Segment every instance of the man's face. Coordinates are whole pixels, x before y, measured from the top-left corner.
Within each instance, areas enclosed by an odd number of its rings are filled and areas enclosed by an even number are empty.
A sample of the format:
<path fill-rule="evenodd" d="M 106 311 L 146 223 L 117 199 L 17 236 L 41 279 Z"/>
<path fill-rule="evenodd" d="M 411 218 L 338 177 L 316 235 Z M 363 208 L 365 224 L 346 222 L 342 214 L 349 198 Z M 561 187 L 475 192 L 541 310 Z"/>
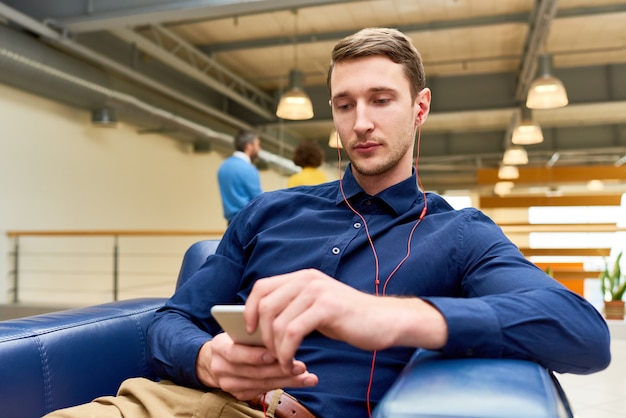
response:
<path fill-rule="evenodd" d="M 251 160 L 255 160 L 258 156 L 259 153 L 261 149 L 260 143 L 260 139 L 257 137 L 250 143 L 246 146 L 247 148 L 247 152 Z"/>
<path fill-rule="evenodd" d="M 411 99 L 409 82 L 403 73 L 403 67 L 384 56 L 372 56 L 354 59 L 336 64 L 331 75 L 332 96 L 331 101 L 334 122 L 344 148 L 350 158 L 357 180 L 373 176 L 391 177 L 393 181 L 400 181 L 408 177 L 411 172 L 414 138 L 419 119 L 427 114 L 430 97 L 428 89 L 423 89 L 415 100 Z"/>

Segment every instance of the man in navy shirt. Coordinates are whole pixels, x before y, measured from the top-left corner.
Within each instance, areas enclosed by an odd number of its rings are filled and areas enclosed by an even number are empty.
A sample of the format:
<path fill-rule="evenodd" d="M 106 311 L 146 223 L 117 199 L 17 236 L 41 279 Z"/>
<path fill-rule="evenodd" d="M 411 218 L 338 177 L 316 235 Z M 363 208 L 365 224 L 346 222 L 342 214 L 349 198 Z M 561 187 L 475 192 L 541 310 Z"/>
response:
<path fill-rule="evenodd" d="M 157 313 L 147 333 L 157 374 L 166 380 L 160 383 L 126 381 L 119 396 L 99 403 L 135 413 L 137 404 L 168 412 L 163 416 L 183 416 L 218 409 L 214 416 L 239 417 L 273 415 L 278 400 L 296 406 L 301 416 L 336 417 L 365 417 L 375 407 L 416 349 L 438 350 L 450 356 L 530 359 L 558 372 L 589 373 L 606 368 L 610 359 L 608 329 L 600 314 L 587 301 L 560 285 L 523 257 L 497 226 L 477 209 L 453 210 L 439 195 L 422 192 L 414 163 L 415 137 L 428 116 L 431 95 L 425 81 L 420 55 L 407 37 L 394 29 L 365 29 L 339 42 L 333 51 L 328 81 L 334 123 L 350 162 L 341 180 L 317 186 L 305 186 L 265 193 L 248 205 L 228 228 L 218 249 Z M 266 347 L 237 345 L 219 327 L 209 312 L 214 304 L 244 304 L 249 332 L 259 327 Z"/>

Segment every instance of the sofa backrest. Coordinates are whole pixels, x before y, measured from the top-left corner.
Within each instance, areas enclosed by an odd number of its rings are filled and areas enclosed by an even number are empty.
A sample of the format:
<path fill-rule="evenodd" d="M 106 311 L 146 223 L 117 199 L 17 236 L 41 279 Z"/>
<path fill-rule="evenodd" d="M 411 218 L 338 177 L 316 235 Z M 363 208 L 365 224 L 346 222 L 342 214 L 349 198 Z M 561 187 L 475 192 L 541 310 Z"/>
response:
<path fill-rule="evenodd" d="M 219 244 L 220 240 L 202 240 L 191 245 L 187 250 L 184 255 L 177 281 L 176 288 L 177 289 L 196 271 L 203 265 L 209 255 L 214 254 Z"/>

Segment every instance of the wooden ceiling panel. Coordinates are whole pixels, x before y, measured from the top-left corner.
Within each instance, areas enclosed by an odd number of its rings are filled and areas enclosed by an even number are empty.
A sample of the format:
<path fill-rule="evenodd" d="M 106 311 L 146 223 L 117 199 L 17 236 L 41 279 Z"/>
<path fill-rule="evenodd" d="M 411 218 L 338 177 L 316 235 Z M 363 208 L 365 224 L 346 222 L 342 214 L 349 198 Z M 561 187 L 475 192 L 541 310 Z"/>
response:
<path fill-rule="evenodd" d="M 589 66 L 607 62 L 620 63 L 626 62 L 626 33 L 624 23 L 626 19 L 626 12 L 597 15 L 592 19 L 587 16 L 581 16 L 554 20 L 546 48 L 547 52 L 554 54 L 554 61 L 555 67 Z"/>
<path fill-rule="evenodd" d="M 523 49 L 523 42 L 527 29 L 524 24 L 499 24 L 501 25 L 482 26 L 469 29 L 465 28 L 452 29 L 437 31 L 415 32 L 409 34 L 422 55 L 427 71 L 427 76 L 439 76 L 449 74 L 462 75 L 485 73 L 497 73 L 514 71 L 519 67 L 521 53 Z"/>

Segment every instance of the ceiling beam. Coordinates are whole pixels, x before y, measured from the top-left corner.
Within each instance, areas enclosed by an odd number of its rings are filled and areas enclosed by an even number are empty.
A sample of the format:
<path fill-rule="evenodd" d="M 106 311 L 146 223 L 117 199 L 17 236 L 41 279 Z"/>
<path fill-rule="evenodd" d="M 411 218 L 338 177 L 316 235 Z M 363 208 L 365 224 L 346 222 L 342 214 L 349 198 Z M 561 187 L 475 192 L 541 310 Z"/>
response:
<path fill-rule="evenodd" d="M 243 49 L 273 47 L 293 43 L 301 44 L 339 40 L 356 32 L 358 29 L 352 28 L 346 30 L 332 31 L 315 33 L 284 36 L 218 43 L 200 45 L 199 48 L 205 51 L 213 53 L 230 51 Z M 508 23 L 527 23 L 529 18 L 529 13 L 516 13 L 512 14 L 485 16 L 452 20 L 436 21 L 432 21 L 419 23 L 400 25 L 392 25 L 397 29 L 404 33 L 409 33 L 438 30 L 445 30 L 481 26 L 487 26 Z"/>
<path fill-rule="evenodd" d="M 37 16 L 59 25 L 73 33 L 79 33 L 145 25 L 157 22 L 192 22 L 198 20 L 216 19 L 271 12 L 281 10 L 296 9 L 365 0 L 251 0 L 245 1 L 227 0 L 92 0 L 87 2 L 83 0 L 56 0 L 52 2 L 21 0 L 10 0 L 6 3 L 32 16 Z"/>
<path fill-rule="evenodd" d="M 276 120 L 273 110 L 275 106 L 274 98 L 256 87 L 193 46 L 167 29 L 159 25 L 151 25 L 148 29 L 139 33 L 131 29 L 113 29 L 112 33 L 118 37 L 160 60 L 167 65 L 237 102 L 268 120 Z"/>
<path fill-rule="evenodd" d="M 291 35 L 226 42 L 198 45 L 198 48 L 210 53 L 225 52 L 244 49 L 267 48 L 281 46 L 295 42 L 299 44 L 333 41 L 343 38 L 356 32 L 358 27 L 344 30 L 310 33 L 302 33 L 295 36 Z M 440 30 L 449 30 L 480 26 L 486 26 L 513 23 L 527 24 L 531 19 L 531 13 L 517 13 L 439 21 L 434 21 L 402 25 L 394 25 L 394 27 L 406 33 Z M 557 11 L 555 18 L 566 18 L 600 14 L 626 12 L 626 4 L 616 5 L 576 8 Z"/>
<path fill-rule="evenodd" d="M 500 224 L 499 225 L 506 234 L 518 233 L 549 232 L 559 233 L 564 232 L 610 232 L 625 231 L 626 229 L 618 226 L 614 223 L 593 223 L 557 224 Z"/>
<path fill-rule="evenodd" d="M 581 281 L 585 279 L 598 278 L 602 270 L 580 270 L 561 270 L 553 271 L 554 279 L 560 281 L 565 281 L 576 280 Z M 553 267 L 555 266 L 555 263 L 537 263 L 540 268 L 544 266 L 547 268 L 548 266 Z M 569 289 L 574 290 L 571 284 Z M 581 289 L 584 293 L 584 284 Z"/>
<path fill-rule="evenodd" d="M 619 180 L 626 181 L 626 170 L 625 166 L 605 165 L 579 166 L 545 167 L 521 167 L 518 169 L 519 173 L 519 178 L 515 180 L 515 184 L 541 184 L 564 183 L 583 183 L 593 180 Z M 497 168 L 482 168 L 477 171 L 477 181 L 479 185 L 492 185 L 500 181 Z"/>
<path fill-rule="evenodd" d="M 527 257 L 536 256 L 574 256 L 578 257 L 583 256 L 610 256 L 611 248 L 537 248 L 521 247 L 519 248 L 523 255 Z"/>
<path fill-rule="evenodd" d="M 52 2 L 44 2 L 28 0 L 4 0 L 5 3 L 34 17 L 54 23 L 73 33 L 79 33 L 106 30 L 112 28 L 131 27 L 147 25 L 157 22 L 169 24 L 202 20 L 213 20 L 285 10 L 324 6 L 365 0 L 260 0 L 243 2 L 231 0 L 166 0 L 92 0 L 88 3 L 83 0 L 56 0 Z M 529 13 L 510 14 L 443 21 L 436 21 L 397 26 L 401 31 L 411 32 L 454 29 L 473 26 L 493 25 L 507 23 L 528 23 Z M 278 46 L 293 42 L 293 37 L 280 36 L 271 38 L 203 45 L 198 48 L 215 52 L 242 49 Z M 599 14 L 615 13 L 626 11 L 626 4 L 572 8 L 558 11 L 555 18 L 565 18 Z M 340 39 L 354 32 L 355 28 L 343 31 L 333 31 L 311 34 L 301 34 L 296 38 L 297 43 L 316 42 Z"/>
<path fill-rule="evenodd" d="M 489 196 L 479 196 L 479 207 L 482 209 L 507 208 L 525 208 L 537 206 L 620 206 L 622 194 L 616 194 L 614 195 L 580 195 L 558 196 L 509 196 L 505 197 Z"/>

